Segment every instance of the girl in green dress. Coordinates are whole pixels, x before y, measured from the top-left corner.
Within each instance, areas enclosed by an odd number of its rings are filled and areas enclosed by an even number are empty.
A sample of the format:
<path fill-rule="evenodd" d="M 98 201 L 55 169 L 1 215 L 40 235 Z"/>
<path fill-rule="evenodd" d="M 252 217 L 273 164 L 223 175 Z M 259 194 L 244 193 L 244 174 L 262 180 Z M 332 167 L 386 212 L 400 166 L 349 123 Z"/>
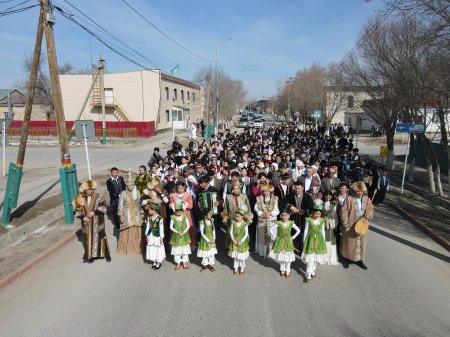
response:
<path fill-rule="evenodd" d="M 189 254 L 191 254 L 190 244 L 191 242 L 188 232 L 190 226 L 187 215 L 183 214 L 184 208 L 182 203 L 176 203 L 175 206 L 175 215 L 171 215 L 170 229 L 173 233 L 170 242 L 172 246 L 171 254 L 174 255 L 174 259 L 176 264 L 175 271 L 179 271 L 180 267 L 181 262 L 185 270 L 189 269 Z"/>
<path fill-rule="evenodd" d="M 297 227 L 294 222 L 290 220 L 290 215 L 286 212 L 281 212 L 281 221 L 277 221 L 270 229 L 270 234 L 275 241 L 272 249 L 269 254 L 269 258 L 270 257 L 277 261 L 280 265 L 280 276 L 286 278 L 290 277 L 290 267 L 292 262 L 295 261 L 294 246 L 293 240 L 300 234 L 300 228 Z M 295 230 L 295 234 L 292 236 L 290 235 L 293 228 Z"/>
<path fill-rule="evenodd" d="M 249 246 L 248 223 L 244 221 L 245 210 L 238 208 L 235 214 L 234 220 L 231 221 L 229 233 L 230 235 L 229 252 L 229 256 L 234 259 L 234 269 L 233 274 L 235 275 L 239 272 L 240 275 L 244 275 L 244 271 L 246 266 L 245 261 L 249 255 Z"/>
<path fill-rule="evenodd" d="M 202 258 L 202 267 L 200 273 L 208 269 L 212 272 L 216 271 L 213 266 L 215 262 L 214 254 L 217 254 L 216 241 L 216 236 L 214 222 L 212 219 L 212 211 L 204 214 L 204 219 L 199 221 L 200 232 L 201 236 L 200 243 L 199 243 L 197 256 Z"/>
<path fill-rule="evenodd" d="M 308 282 L 316 277 L 315 271 L 317 266 L 317 263 L 322 264 L 326 263 L 327 251 L 325 240 L 325 219 L 321 218 L 322 205 L 318 204 L 313 206 L 313 212 L 312 217 L 306 217 L 303 250 L 301 258 L 307 263 L 307 269 L 306 271 L 307 275 L 306 281 Z"/>

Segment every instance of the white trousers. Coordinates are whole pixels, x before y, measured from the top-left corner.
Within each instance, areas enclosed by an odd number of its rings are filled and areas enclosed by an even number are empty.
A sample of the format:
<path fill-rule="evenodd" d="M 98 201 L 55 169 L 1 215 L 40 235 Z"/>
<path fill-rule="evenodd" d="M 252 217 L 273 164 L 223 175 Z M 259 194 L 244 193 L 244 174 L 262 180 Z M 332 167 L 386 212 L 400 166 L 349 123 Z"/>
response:
<path fill-rule="evenodd" d="M 176 264 L 180 264 L 181 262 L 186 263 L 190 262 L 189 261 L 189 255 L 174 255 L 174 260 Z"/>
<path fill-rule="evenodd" d="M 317 266 L 315 261 L 311 261 L 313 262 L 307 262 L 307 271 L 306 269 L 307 276 L 315 275 L 315 271 Z"/>
<path fill-rule="evenodd" d="M 290 270 L 291 262 L 287 262 L 285 263 L 280 263 L 280 271 L 283 272 L 290 273 Z"/>
<path fill-rule="evenodd" d="M 211 266 L 215 264 L 215 260 L 214 256 L 210 256 L 212 257 L 206 257 L 202 258 L 202 262 L 201 262 L 203 266 L 206 266 L 211 265 Z"/>
<path fill-rule="evenodd" d="M 234 269 L 237 270 L 238 270 L 239 267 L 242 270 L 240 271 L 244 271 L 244 270 L 246 266 L 245 260 L 241 260 L 236 258 L 234 258 Z"/>

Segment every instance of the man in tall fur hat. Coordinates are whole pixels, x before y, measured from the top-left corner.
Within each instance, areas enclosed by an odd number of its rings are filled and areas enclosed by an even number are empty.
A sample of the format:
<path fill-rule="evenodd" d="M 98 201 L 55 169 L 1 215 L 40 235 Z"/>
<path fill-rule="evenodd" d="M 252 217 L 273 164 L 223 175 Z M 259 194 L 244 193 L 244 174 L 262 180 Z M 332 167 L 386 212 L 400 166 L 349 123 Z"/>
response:
<path fill-rule="evenodd" d="M 80 219 L 83 236 L 84 253 L 83 260 L 87 262 L 91 262 L 95 259 L 100 258 L 105 258 L 109 262 L 111 259 L 105 228 L 105 215 L 107 211 L 107 202 L 103 197 L 95 192 L 97 188 L 97 183 L 93 180 L 87 180 L 81 184 L 79 191 L 81 192 L 72 203 L 76 211 L 76 217 Z"/>
<path fill-rule="evenodd" d="M 367 233 L 363 235 L 359 235 L 355 230 L 355 224 L 363 217 L 370 221 L 373 216 L 373 206 L 371 201 L 367 194 L 367 189 L 365 183 L 360 181 L 353 184 L 352 189 L 354 196 L 348 196 L 341 208 L 340 213 L 342 228 L 342 239 L 340 247 L 340 253 L 342 257 L 352 262 L 354 262 L 363 269 L 368 269 L 364 263 L 367 241 Z M 349 267 L 346 260 L 343 267 Z"/>

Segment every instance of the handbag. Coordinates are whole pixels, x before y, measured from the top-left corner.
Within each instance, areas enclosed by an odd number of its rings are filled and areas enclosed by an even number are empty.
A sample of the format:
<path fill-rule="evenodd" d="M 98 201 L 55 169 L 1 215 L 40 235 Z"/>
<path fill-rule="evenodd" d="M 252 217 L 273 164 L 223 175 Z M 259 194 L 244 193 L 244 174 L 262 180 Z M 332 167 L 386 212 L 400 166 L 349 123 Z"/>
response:
<path fill-rule="evenodd" d="M 359 235 L 365 235 L 368 231 L 369 225 L 369 221 L 364 217 L 362 217 L 356 222 L 355 227 L 355 232 Z"/>

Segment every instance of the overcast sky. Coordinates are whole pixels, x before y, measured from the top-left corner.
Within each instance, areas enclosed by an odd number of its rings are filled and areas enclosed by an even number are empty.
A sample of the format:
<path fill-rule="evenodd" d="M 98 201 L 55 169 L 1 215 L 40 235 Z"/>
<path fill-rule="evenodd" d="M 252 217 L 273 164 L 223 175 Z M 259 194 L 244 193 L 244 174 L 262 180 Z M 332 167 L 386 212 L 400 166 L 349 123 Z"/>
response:
<path fill-rule="evenodd" d="M 58 0 L 53 3 L 82 24 L 92 30 L 108 43 L 112 43 L 130 58 L 142 66 L 150 68 L 160 68 L 167 72 L 178 64 L 180 69 L 176 76 L 190 80 L 195 72 L 202 67 L 215 64 L 217 45 L 228 38 L 232 39 L 219 45 L 219 60 L 221 69 L 232 77 L 243 80 L 249 99 L 261 99 L 276 94 L 277 84 L 294 75 L 298 70 L 316 63 L 324 65 L 339 60 L 353 47 L 367 19 L 385 6 L 382 0 L 284 0 L 158 0 L 125 0 L 149 21 L 179 44 L 174 43 L 131 10 L 122 0 Z M 39 6 L 24 12 L 7 16 L 0 16 L 0 88 L 12 88 L 25 76 L 22 64 L 26 55 L 31 55 L 34 47 L 35 35 Z M 114 53 L 77 25 L 55 11 L 56 23 L 54 27 L 57 52 L 59 65 L 68 62 L 76 68 L 86 68 L 102 54 L 107 62 L 107 71 L 112 72 L 138 70 L 143 68 Z M 145 60 L 103 32 L 69 4 L 77 8 L 119 39 L 143 55 Z M 0 1 L 0 12 L 25 0 Z M 31 0 L 15 8 L 37 4 L 38 0 Z"/>

